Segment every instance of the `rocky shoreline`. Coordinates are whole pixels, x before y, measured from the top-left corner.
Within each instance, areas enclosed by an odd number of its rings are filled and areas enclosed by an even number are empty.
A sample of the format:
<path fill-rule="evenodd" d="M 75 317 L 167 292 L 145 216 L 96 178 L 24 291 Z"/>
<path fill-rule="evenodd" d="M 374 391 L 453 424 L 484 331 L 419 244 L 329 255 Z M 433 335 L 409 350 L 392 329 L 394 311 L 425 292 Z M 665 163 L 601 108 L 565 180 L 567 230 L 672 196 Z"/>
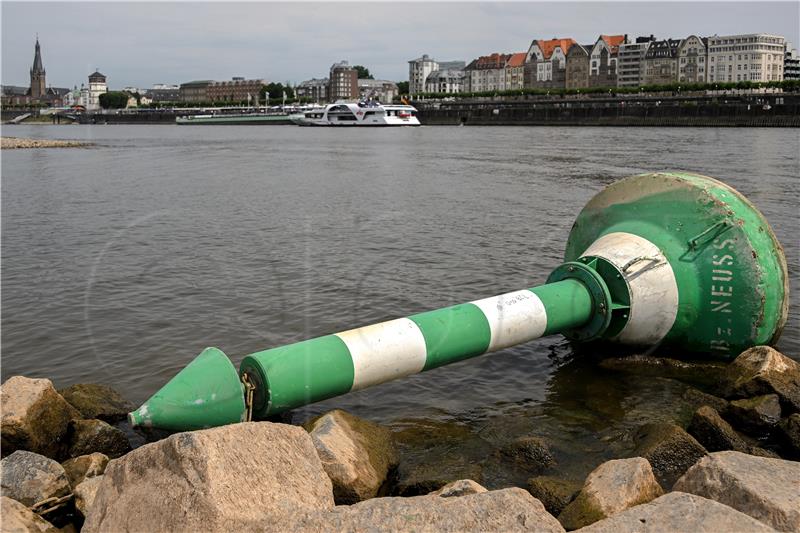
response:
<path fill-rule="evenodd" d="M 624 533 L 638 531 L 800 531 L 800 364 L 769 347 L 755 347 L 725 366 L 715 367 L 718 395 L 697 392 L 693 399 L 697 407 L 688 425 L 653 423 L 642 425 L 633 437 L 637 446 L 632 454 L 600 463 L 581 484 L 560 478 L 547 440 L 534 435 L 519 438 L 494 451 L 493 459 L 523 470 L 554 473 L 530 477 L 526 486 L 488 490 L 473 479 L 459 479 L 468 468 L 439 469 L 434 477 L 418 473 L 414 480 L 396 475 L 403 467 L 395 432 L 341 410 L 330 411 L 300 426 L 270 422 L 250 422 L 166 436 L 123 431 L 125 415 L 135 407 L 109 387 L 85 383 L 57 391 L 49 380 L 13 376 L 2 384 L 2 531 L 224 531 L 245 530 L 288 531 L 572 531 Z M 624 372 L 650 364 L 679 373 L 680 362 L 639 358 L 612 359 L 602 366 Z"/>
<path fill-rule="evenodd" d="M 15 149 L 38 148 L 54 148 L 83 147 L 92 146 L 92 143 L 69 140 L 49 140 L 22 138 L 2 136 L 0 139 L 0 147 L 3 149 Z"/>

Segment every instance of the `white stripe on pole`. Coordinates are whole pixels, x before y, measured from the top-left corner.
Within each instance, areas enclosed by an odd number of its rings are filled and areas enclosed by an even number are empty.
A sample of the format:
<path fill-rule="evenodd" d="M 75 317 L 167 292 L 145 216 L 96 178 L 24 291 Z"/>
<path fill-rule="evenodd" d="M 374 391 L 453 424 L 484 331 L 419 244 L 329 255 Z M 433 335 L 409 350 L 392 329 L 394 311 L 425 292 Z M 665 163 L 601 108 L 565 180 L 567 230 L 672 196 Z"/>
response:
<path fill-rule="evenodd" d="M 498 350 L 541 337 L 547 326 L 547 317 L 545 307 L 537 295 L 528 290 L 520 290 L 501 295 L 471 302 L 480 308 L 489 323 L 491 334 L 491 339 L 487 352 Z"/>
<path fill-rule="evenodd" d="M 619 334 L 612 339 L 623 343 L 637 345 L 655 345 L 670 331 L 677 315 L 678 307 L 678 287 L 671 265 L 658 247 L 648 240 L 634 234 L 622 232 L 616 232 L 601 236 L 581 255 L 601 257 L 613 263 L 621 272 L 630 292 L 630 308 L 628 322 Z"/>
<path fill-rule="evenodd" d="M 424 337 L 418 326 L 408 318 L 403 318 L 350 330 L 336 334 L 346 345 L 352 358 L 354 369 L 354 378 L 351 390 L 357 390 L 422 371 L 425 365 L 427 351 Z"/>

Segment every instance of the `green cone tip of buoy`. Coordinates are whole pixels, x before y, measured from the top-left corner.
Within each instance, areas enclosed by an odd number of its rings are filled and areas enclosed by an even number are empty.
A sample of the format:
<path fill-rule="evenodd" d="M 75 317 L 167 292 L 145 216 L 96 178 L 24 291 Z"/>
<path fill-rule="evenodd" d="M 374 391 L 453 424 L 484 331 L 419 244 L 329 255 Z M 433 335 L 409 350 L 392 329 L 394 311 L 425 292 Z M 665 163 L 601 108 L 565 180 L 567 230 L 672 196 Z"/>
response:
<path fill-rule="evenodd" d="M 776 343 L 788 316 L 789 287 L 785 255 L 766 219 L 744 196 L 726 184 L 706 176 L 681 172 L 658 172 L 629 177 L 613 183 L 597 194 L 580 212 L 566 241 L 565 262 L 553 270 L 544 285 L 510 292 L 252 353 L 243 358 L 239 371 L 241 382 L 229 359 L 218 349 L 208 348 L 130 417 L 131 424 L 175 430 L 191 430 L 277 415 L 288 410 L 557 333 L 577 343 L 601 340 L 639 347 L 659 346 L 731 359 L 749 347 Z"/>
<path fill-rule="evenodd" d="M 234 366 L 226 355 L 219 349 L 210 347 L 205 349 L 191 362 L 138 409 L 127 416 L 131 426 L 151 427 L 169 430 L 188 430 L 201 429 L 239 422 L 243 420 L 245 415 L 245 403 L 243 386 Z"/>

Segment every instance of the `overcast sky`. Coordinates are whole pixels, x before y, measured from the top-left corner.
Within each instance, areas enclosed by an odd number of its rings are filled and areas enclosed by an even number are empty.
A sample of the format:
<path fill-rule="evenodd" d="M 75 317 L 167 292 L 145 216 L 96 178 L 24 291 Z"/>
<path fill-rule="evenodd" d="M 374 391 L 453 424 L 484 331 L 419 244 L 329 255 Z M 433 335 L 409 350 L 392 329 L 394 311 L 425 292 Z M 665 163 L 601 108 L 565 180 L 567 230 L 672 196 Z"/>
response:
<path fill-rule="evenodd" d="M 228 79 L 235 76 L 296 83 L 314 77 L 326 77 L 331 64 L 342 59 L 368 67 L 377 79 L 408 80 L 408 61 L 425 53 L 438 60 L 469 60 L 492 52 L 525 52 L 533 38 L 571 37 L 582 43 L 594 43 L 599 33 L 681 38 L 693 34 L 700 36 L 763 32 L 782 35 L 797 45 L 800 22 L 800 2 L 713 2 L 543 3 L 235 3 L 9 2 L 2 0 L 2 84 L 29 86 L 29 70 L 33 61 L 35 34 L 39 34 L 48 85 L 67 87 L 81 84 L 96 67 L 107 76 L 110 88 L 129 86 L 147 88 L 156 83 L 179 83 L 197 79 Z"/>

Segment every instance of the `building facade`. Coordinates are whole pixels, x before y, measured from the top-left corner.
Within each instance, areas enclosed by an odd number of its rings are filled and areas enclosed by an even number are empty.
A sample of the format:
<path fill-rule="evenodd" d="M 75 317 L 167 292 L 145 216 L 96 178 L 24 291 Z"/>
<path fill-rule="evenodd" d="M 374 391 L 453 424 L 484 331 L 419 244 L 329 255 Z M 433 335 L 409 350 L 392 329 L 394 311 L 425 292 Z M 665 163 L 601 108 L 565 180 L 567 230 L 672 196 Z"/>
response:
<path fill-rule="evenodd" d="M 672 39 L 653 41 L 646 52 L 643 67 L 644 72 L 642 81 L 643 85 L 665 85 L 674 83 L 678 81 L 678 51 L 681 41 Z"/>
<path fill-rule="evenodd" d="M 86 103 L 85 106 L 87 110 L 95 110 L 100 109 L 100 104 L 99 99 L 100 95 L 108 92 L 107 81 L 106 76 L 96 70 L 96 71 L 88 76 L 88 90 Z"/>
<path fill-rule="evenodd" d="M 359 96 L 358 78 L 357 71 L 346 61 L 341 61 L 332 65 L 330 69 L 328 96 L 329 102 L 335 102 L 339 100 L 356 100 Z"/>
<path fill-rule="evenodd" d="M 263 79 L 254 79 L 248 80 L 242 77 L 235 77 L 228 81 L 213 81 L 209 83 L 206 91 L 208 100 L 212 102 L 247 102 L 255 104 L 259 98 L 260 92 L 265 83 Z"/>
<path fill-rule="evenodd" d="M 425 86 L 428 76 L 433 72 L 439 70 L 439 64 L 425 53 L 422 57 L 409 61 L 409 94 L 412 96 L 421 93 L 426 92 Z"/>
<path fill-rule="evenodd" d="M 426 80 L 424 92 L 431 93 L 459 93 L 464 92 L 464 87 L 465 73 L 464 69 L 447 69 L 445 70 L 436 70 L 429 74 Z"/>
<path fill-rule="evenodd" d="M 469 63 L 464 70 L 465 74 L 464 80 L 465 92 L 474 92 L 501 91 L 505 90 L 505 72 L 506 64 L 512 55 L 509 54 L 494 53 L 487 56 L 482 56 Z"/>
<path fill-rule="evenodd" d="M 693 35 L 682 41 L 679 47 L 678 54 L 678 82 L 683 83 L 704 83 L 707 81 L 706 64 L 707 53 L 706 52 L 706 40 Z"/>
<path fill-rule="evenodd" d="M 748 34 L 744 35 L 714 36 L 708 38 L 708 78 L 708 83 L 747 81 L 760 82 L 779 81 L 783 80 L 783 75 L 785 51 L 785 39 L 781 36 L 766 34 Z"/>
<path fill-rule="evenodd" d="M 798 53 L 797 49 L 792 48 L 791 43 L 785 43 L 784 66 L 784 80 L 800 80 L 800 56 Z"/>
<path fill-rule="evenodd" d="M 600 35 L 591 50 L 589 70 L 589 87 L 617 87 L 617 76 L 619 47 L 628 42 L 627 35 Z"/>
<path fill-rule="evenodd" d="M 190 82 L 184 83 L 179 86 L 180 101 L 186 103 L 200 103 L 209 101 L 208 94 L 208 88 L 212 81 L 210 80 L 196 80 Z"/>
<path fill-rule="evenodd" d="M 145 91 L 145 95 L 155 103 L 172 102 L 176 102 L 180 100 L 180 88 L 178 85 L 156 84 L 152 88 Z"/>
<path fill-rule="evenodd" d="M 651 35 L 648 37 L 637 37 L 634 42 L 620 44 L 619 49 L 617 63 L 617 87 L 637 87 L 643 85 L 644 73 L 643 65 L 645 57 L 651 43 L 655 41 L 655 37 Z"/>
<path fill-rule="evenodd" d="M 524 88 L 524 79 L 526 52 L 512 53 L 507 61 L 505 67 L 505 90 L 514 90 Z"/>
<path fill-rule="evenodd" d="M 368 100 L 377 101 L 383 103 L 391 103 L 394 98 L 399 94 L 399 90 L 397 84 L 388 80 L 358 79 L 359 95 L 359 100 L 370 101 Z"/>
<path fill-rule="evenodd" d="M 312 78 L 314 79 L 304 81 L 298 85 L 295 89 L 296 94 L 298 98 L 302 98 L 309 99 L 316 103 L 320 103 L 327 102 L 328 96 L 329 78 L 320 79 Z"/>
<path fill-rule="evenodd" d="M 532 88 L 566 88 L 566 54 L 575 41 L 570 38 L 562 38 L 547 40 L 533 40 L 526 55 L 525 70 L 525 86 Z"/>
<path fill-rule="evenodd" d="M 589 84 L 589 68 L 591 51 L 594 45 L 582 45 L 575 43 L 567 50 L 565 73 L 565 88 L 570 89 L 588 88 Z"/>

